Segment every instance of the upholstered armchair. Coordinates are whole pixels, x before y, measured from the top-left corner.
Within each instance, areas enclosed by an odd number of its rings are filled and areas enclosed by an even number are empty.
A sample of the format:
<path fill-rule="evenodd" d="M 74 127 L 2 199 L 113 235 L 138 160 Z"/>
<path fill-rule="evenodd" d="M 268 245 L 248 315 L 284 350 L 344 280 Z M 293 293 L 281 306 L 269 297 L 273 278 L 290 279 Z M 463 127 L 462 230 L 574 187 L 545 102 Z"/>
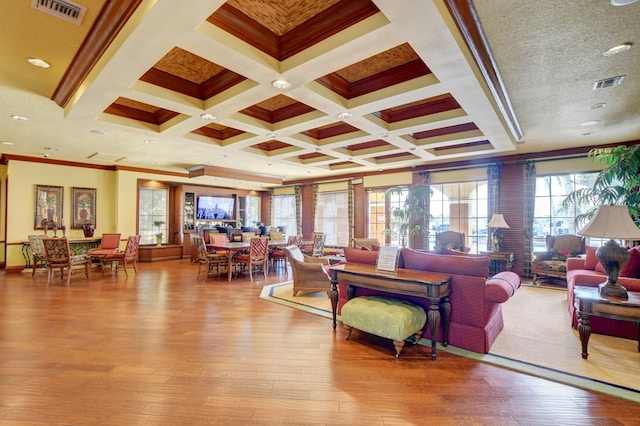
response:
<path fill-rule="evenodd" d="M 291 245 L 283 248 L 291 265 L 293 277 L 293 296 L 296 296 L 299 291 L 325 291 L 329 296 L 330 286 L 330 278 L 327 269 L 329 265 L 329 259 L 322 257 L 315 257 L 304 255 L 298 246 Z"/>
<path fill-rule="evenodd" d="M 569 257 L 574 257 L 586 253 L 585 244 L 585 238 L 581 236 L 572 234 L 567 234 L 563 235 L 547 235 L 545 241 L 547 250 L 543 252 L 534 252 L 534 259 L 532 265 L 532 281 L 533 285 L 537 285 L 538 278 L 542 276 L 557 278 L 566 279 L 567 264 L 566 259 Z"/>
<path fill-rule="evenodd" d="M 366 248 L 370 250 L 374 250 L 374 246 L 380 247 L 380 241 L 376 238 L 354 238 L 352 239 L 353 243 L 353 247 L 358 248 L 366 247 Z"/>
<path fill-rule="evenodd" d="M 465 234 L 461 232 L 451 231 L 444 231 L 446 232 L 436 233 L 434 250 L 445 250 L 443 249 L 465 252 L 465 253 L 470 251 L 470 248 L 465 246 Z"/>

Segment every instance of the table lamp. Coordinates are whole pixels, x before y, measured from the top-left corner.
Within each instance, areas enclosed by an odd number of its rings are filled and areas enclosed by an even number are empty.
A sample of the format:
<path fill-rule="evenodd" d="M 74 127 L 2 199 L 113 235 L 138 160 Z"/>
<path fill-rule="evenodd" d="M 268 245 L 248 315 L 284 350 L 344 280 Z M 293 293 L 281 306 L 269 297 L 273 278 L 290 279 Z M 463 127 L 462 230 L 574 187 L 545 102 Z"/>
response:
<path fill-rule="evenodd" d="M 487 225 L 489 228 L 493 228 L 494 230 L 492 234 L 492 251 L 497 252 L 503 251 L 502 250 L 503 233 L 501 229 L 511 228 L 506 222 L 502 214 L 494 213 L 491 219 Z"/>
<path fill-rule="evenodd" d="M 631 240 L 640 240 L 640 230 L 630 216 L 627 206 L 617 205 L 601 205 L 596 211 L 594 216 L 578 234 L 589 237 L 607 238 L 611 239 L 596 250 L 596 256 L 606 272 L 607 280 L 599 285 L 599 295 L 623 298 L 628 298 L 627 290 L 618 283 L 619 272 L 629 259 L 629 254 L 626 249 L 620 246 L 614 239 Z"/>

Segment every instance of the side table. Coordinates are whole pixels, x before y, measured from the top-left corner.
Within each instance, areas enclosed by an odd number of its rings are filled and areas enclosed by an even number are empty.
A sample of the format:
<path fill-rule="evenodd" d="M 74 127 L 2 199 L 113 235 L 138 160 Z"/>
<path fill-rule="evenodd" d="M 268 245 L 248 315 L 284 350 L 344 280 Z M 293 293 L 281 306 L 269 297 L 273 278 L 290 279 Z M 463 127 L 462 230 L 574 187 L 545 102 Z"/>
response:
<path fill-rule="evenodd" d="M 513 252 L 497 252 L 480 252 L 480 254 L 487 255 L 490 257 L 491 264 L 490 273 L 494 274 L 502 271 L 497 264 L 504 262 L 505 264 L 506 271 L 511 271 L 514 257 Z"/>
<path fill-rule="evenodd" d="M 590 321 L 590 316 L 596 316 L 613 319 L 634 322 L 635 328 L 638 335 L 638 351 L 640 352 L 640 292 L 628 292 L 628 299 L 623 299 L 615 297 L 609 297 L 600 295 L 597 287 L 576 286 L 574 291 L 575 299 L 576 314 L 578 321 L 578 329 L 582 346 L 582 358 L 587 360 L 588 356 L 587 348 L 591 332 Z"/>

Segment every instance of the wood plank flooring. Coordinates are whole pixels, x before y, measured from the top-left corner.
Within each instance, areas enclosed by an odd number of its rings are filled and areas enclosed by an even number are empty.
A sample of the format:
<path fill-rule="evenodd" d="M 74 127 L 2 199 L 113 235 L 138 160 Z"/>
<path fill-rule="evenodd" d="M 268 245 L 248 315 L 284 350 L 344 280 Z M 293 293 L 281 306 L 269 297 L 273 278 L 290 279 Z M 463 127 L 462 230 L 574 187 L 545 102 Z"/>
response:
<path fill-rule="evenodd" d="M 425 346 L 407 346 L 398 360 L 390 341 L 362 334 L 347 342 L 342 326 L 334 334 L 330 320 L 258 299 L 262 286 L 287 279 L 282 269 L 250 282 L 247 275 L 230 283 L 223 277 L 196 280 L 197 265 L 184 260 L 139 264 L 139 274 L 95 274 L 88 280 L 78 273 L 67 288 L 57 280 L 47 288 L 45 273 L 0 274 L 0 425 L 80 424 L 85 425 L 264 425 L 297 424 L 320 425 L 451 425 L 455 424 L 492 425 L 640 425 L 640 405 L 600 394 L 589 392 L 441 352 L 433 363 Z"/>

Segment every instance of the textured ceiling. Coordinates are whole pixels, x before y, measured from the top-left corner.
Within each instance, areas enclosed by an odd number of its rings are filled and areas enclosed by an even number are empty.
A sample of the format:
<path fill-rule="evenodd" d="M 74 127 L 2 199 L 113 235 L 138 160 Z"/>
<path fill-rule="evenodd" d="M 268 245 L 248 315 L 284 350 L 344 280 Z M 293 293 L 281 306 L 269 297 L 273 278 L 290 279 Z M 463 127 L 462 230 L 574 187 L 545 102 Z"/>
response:
<path fill-rule="evenodd" d="M 508 0 L 475 1 L 476 14 L 460 32 L 445 0 L 354 0 L 312 1 L 272 0 L 110 1 L 80 1 L 88 10 L 80 26 L 31 8 L 28 1 L 19 2 L 0 16 L 0 58 L 3 64 L 0 74 L 0 140 L 14 143 L 0 145 L 2 154 L 36 157 L 104 165 L 116 165 L 185 174 L 198 166 L 235 169 L 288 181 L 364 173 L 496 156 L 585 147 L 640 139 L 639 48 L 611 57 L 602 56 L 604 50 L 620 42 L 636 42 L 640 3 L 615 8 L 606 0 L 579 2 Z M 507 95 L 493 92 L 476 60 L 496 65 Z M 485 35 L 491 53 L 483 53 L 466 44 L 464 34 L 479 24 Z M 592 91 L 595 80 L 625 75 L 623 85 Z M 217 179 L 215 185 L 261 187 L 255 182 Z M 24 60 L 29 57 L 39 57 L 53 64 L 49 69 L 34 68 Z M 285 77 L 293 86 L 283 91 L 271 87 L 272 80 Z M 29 117 L 28 121 L 10 120 L 11 113 Z M 451 0 L 454 10 L 468 2 Z M 607 103 L 604 108 L 590 109 L 596 103 Z M 203 113 L 215 116 L 214 121 L 202 118 Z M 579 124 L 596 120 L 588 128 Z"/>

